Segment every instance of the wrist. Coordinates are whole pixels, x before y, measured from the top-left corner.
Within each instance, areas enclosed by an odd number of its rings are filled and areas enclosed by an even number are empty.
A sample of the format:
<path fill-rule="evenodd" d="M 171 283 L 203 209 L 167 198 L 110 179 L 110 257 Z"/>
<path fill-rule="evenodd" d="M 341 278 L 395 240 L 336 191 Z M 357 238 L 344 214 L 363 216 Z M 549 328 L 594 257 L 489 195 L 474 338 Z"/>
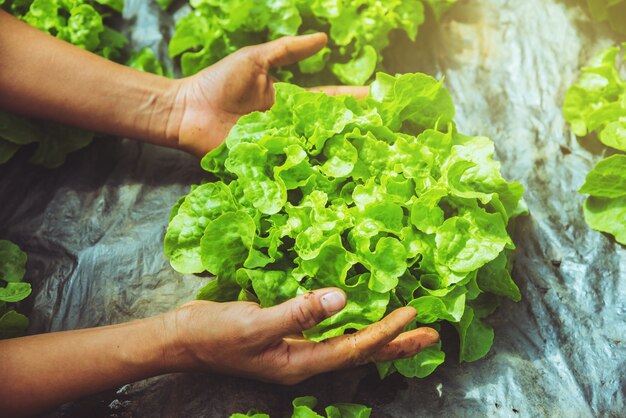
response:
<path fill-rule="evenodd" d="M 138 129 L 142 131 L 141 137 L 148 142 L 171 148 L 179 149 L 179 131 L 183 113 L 184 101 L 180 97 L 180 81 L 145 73 L 147 90 L 144 92 L 141 106 L 146 112 L 141 112 L 145 117 L 135 120 L 140 125 Z"/>
<path fill-rule="evenodd" d="M 185 104 L 181 89 L 182 81 L 167 79 L 167 84 L 164 90 L 162 90 L 157 100 L 151 119 L 155 127 L 155 137 L 159 139 L 160 144 L 171 148 L 180 149 L 180 129 L 183 117 Z"/>
<path fill-rule="evenodd" d="M 163 373 L 172 373 L 177 372 L 190 371 L 197 368 L 198 364 L 193 352 L 190 348 L 190 344 L 185 337 L 184 327 L 186 319 L 180 317 L 185 315 L 185 308 L 166 313 L 153 318 L 158 329 L 159 341 L 160 346 L 159 350 L 161 354 L 161 362 L 160 366 Z"/>

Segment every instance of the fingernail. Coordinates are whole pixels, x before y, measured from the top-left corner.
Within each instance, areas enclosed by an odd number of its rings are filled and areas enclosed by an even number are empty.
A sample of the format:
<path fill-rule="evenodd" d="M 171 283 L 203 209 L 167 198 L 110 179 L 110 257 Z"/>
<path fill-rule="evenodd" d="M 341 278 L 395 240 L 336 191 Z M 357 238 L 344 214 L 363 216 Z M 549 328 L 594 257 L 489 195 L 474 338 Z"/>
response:
<path fill-rule="evenodd" d="M 342 310 L 346 303 L 346 298 L 344 293 L 339 291 L 333 291 L 322 296 L 320 300 L 323 308 L 330 315 Z"/>

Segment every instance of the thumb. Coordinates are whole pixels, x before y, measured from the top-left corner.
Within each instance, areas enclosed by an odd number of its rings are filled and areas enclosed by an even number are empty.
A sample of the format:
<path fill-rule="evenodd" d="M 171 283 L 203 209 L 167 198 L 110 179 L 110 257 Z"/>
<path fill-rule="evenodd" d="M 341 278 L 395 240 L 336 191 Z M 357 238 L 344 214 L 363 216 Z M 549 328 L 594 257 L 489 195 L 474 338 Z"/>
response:
<path fill-rule="evenodd" d="M 255 46 L 251 48 L 250 52 L 258 62 L 263 63 L 268 68 L 290 65 L 313 55 L 319 51 L 326 45 L 328 38 L 325 33 L 316 33 L 308 35 L 283 37 L 273 41 Z"/>
<path fill-rule="evenodd" d="M 345 307 L 347 300 L 347 296 L 341 289 L 335 288 L 326 288 L 317 290 L 304 294 L 274 307 L 263 309 L 262 318 L 266 328 L 265 335 L 272 339 L 295 334 L 300 334 L 304 331 L 313 327 L 325 319 L 336 313 Z"/>

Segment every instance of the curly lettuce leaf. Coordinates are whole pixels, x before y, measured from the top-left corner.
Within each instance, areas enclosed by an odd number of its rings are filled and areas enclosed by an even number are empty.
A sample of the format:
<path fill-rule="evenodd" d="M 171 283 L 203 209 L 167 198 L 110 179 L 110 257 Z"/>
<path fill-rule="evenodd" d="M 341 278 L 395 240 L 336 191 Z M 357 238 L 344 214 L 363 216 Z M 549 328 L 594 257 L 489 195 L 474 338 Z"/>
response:
<path fill-rule="evenodd" d="M 19 313 L 14 310 L 9 310 L 3 313 L 0 309 L 0 339 L 5 339 L 18 337 L 24 335 L 29 323 L 28 318 L 24 315 Z"/>
<path fill-rule="evenodd" d="M 236 209 L 237 206 L 229 188 L 222 183 L 208 183 L 197 187 L 188 195 L 184 199 L 178 208 L 175 215 L 171 218 L 167 232 L 164 239 L 164 246 L 165 254 L 170 260 L 173 268 L 182 273 L 199 273 L 205 270 L 201 256 L 201 240 L 209 223 L 223 214 Z"/>
<path fill-rule="evenodd" d="M 139 70 L 150 73 L 162 76 L 172 77 L 172 75 L 164 64 L 157 59 L 153 51 L 148 46 L 142 49 L 133 53 L 126 65 Z"/>
<path fill-rule="evenodd" d="M 4 240 L 0 240 L 0 281 L 11 283 L 17 283 L 21 281 L 25 273 L 25 266 L 27 258 L 26 254 L 20 250 L 18 246 L 9 241 Z"/>
<path fill-rule="evenodd" d="M 43 134 L 39 128 L 32 123 L 27 118 L 0 111 L 0 138 L 17 145 L 24 145 L 37 142 L 40 140 Z"/>
<path fill-rule="evenodd" d="M 450 94 L 443 86 L 442 81 L 437 81 L 422 74 L 408 74 L 403 77 L 395 77 L 380 73 L 371 87 L 370 99 L 388 128 L 394 131 L 398 131 L 406 123 L 413 125 L 419 130 L 440 127 L 444 129 L 452 122 L 454 115 L 454 106 Z"/>
<path fill-rule="evenodd" d="M 564 114 L 576 136 L 585 136 L 595 131 L 599 140 L 606 146 L 622 152 L 626 151 L 626 80 L 622 78 L 618 62 L 621 48 L 613 47 L 600 52 L 583 71 L 578 81 L 567 92 L 564 105 Z M 587 174 L 586 181 L 578 192 L 589 195 L 583 207 L 584 218 L 592 229 L 613 235 L 619 243 L 626 244 L 626 174 L 626 155 L 619 153 L 602 160 Z M 605 9 L 599 8 L 597 13 L 606 13 Z M 607 2 L 596 2 L 597 8 Z"/>
<path fill-rule="evenodd" d="M 598 197 L 614 198 L 626 196 L 626 155 L 620 154 L 616 154 L 601 161 L 586 175 L 586 181 L 580 189 L 579 192 L 583 194 L 587 194 Z"/>
<path fill-rule="evenodd" d="M 416 355 L 407 359 L 397 360 L 393 362 L 394 369 L 404 376 L 408 377 L 421 378 L 427 377 L 429 375 L 440 365 L 445 361 L 445 353 L 441 349 L 441 343 L 434 346 L 425 348 Z"/>
<path fill-rule="evenodd" d="M 369 418 L 371 414 L 372 409 L 362 405 L 346 403 L 337 403 L 326 407 L 324 411 L 325 413 L 325 418 Z M 324 418 L 324 416 L 315 412 L 318 402 L 317 398 L 310 396 L 296 397 L 292 402 L 293 410 L 291 418 Z M 237 413 L 230 416 L 230 418 L 269 418 L 269 415 L 263 413 L 256 410 L 251 410 L 245 414 Z"/>
<path fill-rule="evenodd" d="M 519 288 L 513 280 L 510 274 L 511 267 L 509 258 L 506 252 L 502 252 L 493 260 L 481 268 L 478 272 L 476 281 L 478 288 L 482 291 L 505 297 L 517 302 L 521 300 L 521 294 Z"/>
<path fill-rule="evenodd" d="M 596 130 L 600 135 L 609 124 L 626 117 L 626 83 L 621 77 L 616 64 L 620 51 L 616 46 L 603 51 L 593 58 L 589 66 L 583 68 L 583 72 L 579 79 L 566 93 L 563 110 L 566 120 L 571 124 L 572 130 L 577 136 L 584 136 Z"/>
<path fill-rule="evenodd" d="M 358 404 L 340 403 L 338 404 L 330 405 L 325 408 L 325 412 L 326 418 L 369 418 L 371 414 L 371 408 Z M 319 414 L 314 411 L 318 403 L 317 399 L 312 396 L 305 396 L 294 399 L 292 403 L 293 407 L 293 411 L 292 418 L 324 418 L 324 416 Z"/>
<path fill-rule="evenodd" d="M 112 29 L 105 26 L 104 21 L 107 12 L 99 10 L 98 4 L 106 5 L 118 13 L 123 12 L 123 0 L 75 0 L 71 1 L 51 0 L 27 0 L 4 5 L 3 8 L 32 26 L 89 51 L 98 53 L 106 57 L 117 56 L 120 48 L 127 43 L 126 38 Z M 108 49 L 107 54 L 102 52 Z"/>
<path fill-rule="evenodd" d="M 23 283 L 19 282 L 17 283 L 9 282 L 4 287 L 0 287 L 0 301 L 5 302 L 11 303 L 18 302 L 24 299 L 31 294 L 31 287 L 29 283 Z"/>
<path fill-rule="evenodd" d="M 225 213 L 208 224 L 200 243 L 200 252 L 202 264 L 205 270 L 217 276 L 232 277 L 237 269 L 241 267 L 249 255 L 256 231 L 255 221 L 246 213 L 242 211 Z"/>
<path fill-rule="evenodd" d="M 463 318 L 457 326 L 460 337 L 460 360 L 468 362 L 475 361 L 483 357 L 488 353 L 493 341 L 494 335 L 493 328 L 483 323 L 479 318 L 475 317 L 472 308 L 468 307 Z"/>
<path fill-rule="evenodd" d="M 119 13 L 122 13 L 124 9 L 124 0 L 94 0 L 95 2 L 109 7 Z"/>
<path fill-rule="evenodd" d="M 61 166 L 65 161 L 68 155 L 89 145 L 95 136 L 95 133 L 71 126 L 50 122 L 39 121 L 38 123 L 43 134 L 38 141 L 38 146 L 29 161 L 34 164 L 49 168 L 55 168 Z"/>
<path fill-rule="evenodd" d="M 32 290 L 30 284 L 22 281 L 25 273 L 25 267 L 27 259 L 26 255 L 18 246 L 7 240 L 0 240 L 0 339 L 22 336 L 28 326 L 28 318 L 22 314 L 15 311 L 12 305 L 8 304 L 21 301 L 30 295 Z"/>
<path fill-rule="evenodd" d="M 587 198 L 584 204 L 584 213 L 585 221 L 589 224 L 592 229 L 613 235 L 618 243 L 626 246 L 626 197 L 624 196 L 617 198 L 603 198 L 591 196 Z"/>

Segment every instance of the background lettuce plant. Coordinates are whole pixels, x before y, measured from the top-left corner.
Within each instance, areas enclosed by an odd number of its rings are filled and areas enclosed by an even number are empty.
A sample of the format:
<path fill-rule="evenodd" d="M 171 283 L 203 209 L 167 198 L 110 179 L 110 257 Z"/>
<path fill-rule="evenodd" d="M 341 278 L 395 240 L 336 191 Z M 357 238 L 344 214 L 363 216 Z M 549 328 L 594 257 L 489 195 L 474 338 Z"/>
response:
<path fill-rule="evenodd" d="M 169 44 L 170 57 L 181 56 L 181 66 L 184 75 L 192 75 L 243 47 L 290 35 L 304 34 L 316 31 L 326 32 L 329 36 L 329 45 L 315 55 L 289 68 L 289 72 L 284 72 L 280 75 L 287 82 L 294 72 L 296 83 L 309 85 L 341 82 L 350 85 L 361 85 L 370 80 L 376 70 L 382 68 L 382 50 L 389 45 L 389 33 L 394 30 L 403 31 L 411 40 L 415 40 L 419 27 L 424 21 L 424 3 L 428 4 L 437 19 L 457 0 L 391 0 L 387 1 L 363 0 L 350 1 L 330 0 L 190 0 L 193 11 L 177 23 L 175 35 Z M 158 2 L 166 7 L 168 2 Z"/>
<path fill-rule="evenodd" d="M 520 293 L 510 276 L 510 252 L 515 247 L 506 229 L 510 219 L 516 215 L 524 187 L 502 179 L 499 163 L 492 159 L 494 148 L 489 138 L 466 136 L 458 133 L 453 122 L 454 108 L 450 95 L 437 80 L 423 74 L 390 75 L 378 73 L 368 98 L 360 101 L 350 96 L 331 97 L 287 84 L 276 84 L 276 103 L 268 112 L 255 112 L 241 118 L 221 146 L 205 156 L 201 166 L 210 173 L 205 183 L 194 187 L 173 209 L 163 247 L 174 269 L 182 273 L 210 272 L 218 277 L 199 292 L 198 298 L 220 301 L 253 300 L 267 307 L 313 289 L 330 286 L 340 287 L 348 294 L 347 308 L 305 333 L 307 338 L 321 340 L 369 325 L 397 307 L 408 305 L 417 308 L 417 322 L 425 325 L 447 320 L 457 328 L 461 343 L 460 360 L 473 361 L 486 355 L 493 341 L 493 329 L 481 321 L 497 307 L 499 295 L 519 301 Z M 413 358 L 378 365 L 382 377 L 398 369 L 404 376 L 428 376 L 445 358 L 439 345 L 424 350 Z"/>
<path fill-rule="evenodd" d="M 26 316 L 17 312 L 10 304 L 21 301 L 31 294 L 31 285 L 22 281 L 25 273 L 26 255 L 17 245 L 5 240 L 0 240 L 0 339 L 10 338 L 22 335 L 28 326 L 28 320 Z"/>
<path fill-rule="evenodd" d="M 595 20 L 608 23 L 613 30 L 622 34 L 626 35 L 626 0 L 587 0 L 587 4 L 591 14 Z"/>
<path fill-rule="evenodd" d="M 112 13 L 121 12 L 123 8 L 123 0 L 0 0 L 0 7 L 32 26 L 68 42 L 109 59 L 119 59 L 121 47 L 127 44 L 127 39 L 120 33 L 105 25 L 106 18 Z M 85 130 L 52 122 L 23 117 L 0 111 L 0 164 L 5 163 L 24 145 L 37 144 L 37 148 L 30 159 L 31 163 L 54 169 L 63 164 L 67 155 L 88 145 L 96 134 Z"/>
<path fill-rule="evenodd" d="M 595 132 L 598 139 L 607 147 L 607 152 L 614 154 L 601 161 L 588 173 L 586 181 L 579 191 L 589 195 L 584 204 L 584 215 L 587 222 L 593 229 L 612 234 L 619 243 L 626 245 L 626 154 L 626 80 L 620 73 L 620 47 L 613 47 L 600 52 L 583 71 L 581 77 L 567 92 L 564 104 L 564 116 L 570 124 L 575 135 L 585 137 Z"/>
<path fill-rule="evenodd" d="M 325 417 L 315 412 L 318 401 L 314 396 L 305 396 L 294 399 L 292 403 L 293 407 L 293 412 L 291 418 L 369 418 L 371 414 L 372 410 L 364 405 L 345 403 L 341 403 L 327 406 L 324 411 Z M 241 413 L 237 413 L 230 416 L 230 418 L 270 418 L 270 415 L 253 410 L 245 414 Z"/>

